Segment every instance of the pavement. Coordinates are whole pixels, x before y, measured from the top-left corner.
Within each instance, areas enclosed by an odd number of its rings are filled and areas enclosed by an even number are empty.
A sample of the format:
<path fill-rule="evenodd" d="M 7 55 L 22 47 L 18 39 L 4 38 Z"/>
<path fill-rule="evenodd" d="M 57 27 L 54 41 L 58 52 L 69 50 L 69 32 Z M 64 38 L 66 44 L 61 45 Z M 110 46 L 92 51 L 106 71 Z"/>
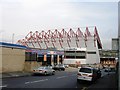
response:
<path fill-rule="evenodd" d="M 13 77 L 18 77 L 31 76 L 32 74 L 32 72 L 19 71 L 18 72 L 14 72 L 4 73 L 0 73 L 0 79 L 5 78 L 13 78 L 11 77 L 15 78 Z M 70 67 L 65 69 L 68 71 L 69 73 L 69 71 L 73 71 L 77 69 L 76 68 Z"/>
<path fill-rule="evenodd" d="M 96 82 L 87 88 L 87 90 L 94 90 L 92 89 L 96 90 L 100 90 L 98 89 L 103 90 L 119 90 L 118 87 L 118 82 L 117 84 L 118 80 L 118 77 L 116 73 L 115 72 L 113 73 L 107 74 L 98 80 L 96 81 L 98 82 Z"/>
<path fill-rule="evenodd" d="M 30 72 L 26 72 L 21 71 L 17 72 L 13 72 L 5 73 L 0 74 L 0 79 L 5 78 L 11 78 L 18 77 L 31 76 L 33 74 Z"/>

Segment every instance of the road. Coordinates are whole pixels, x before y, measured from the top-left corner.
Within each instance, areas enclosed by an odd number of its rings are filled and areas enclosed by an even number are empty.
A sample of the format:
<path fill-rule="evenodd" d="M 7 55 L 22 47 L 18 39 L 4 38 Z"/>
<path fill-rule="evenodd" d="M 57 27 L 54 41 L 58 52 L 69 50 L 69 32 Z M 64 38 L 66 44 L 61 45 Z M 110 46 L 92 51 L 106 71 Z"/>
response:
<path fill-rule="evenodd" d="M 91 86 L 93 84 L 89 83 L 85 82 L 86 83 L 82 82 L 84 83 L 78 83 L 77 80 L 77 69 L 73 68 L 68 68 L 70 69 L 66 69 L 65 71 L 56 71 L 56 74 L 54 75 L 49 75 L 45 76 L 43 75 L 39 75 L 33 76 L 33 75 L 25 77 L 9 78 L 2 79 L 2 86 L 0 87 L 5 88 L 79 88 L 79 90 L 85 90 L 86 88 Z"/>
<path fill-rule="evenodd" d="M 2 80 L 2 84 L 3 88 L 81 88 L 81 89 L 86 87 L 86 84 L 81 84 L 77 83 L 77 69 L 71 68 L 72 69 L 67 69 L 64 71 L 56 71 L 56 74 L 54 75 L 50 75 L 46 76 L 42 75 L 38 75 L 26 77 L 10 78 L 6 78 Z M 89 85 L 88 83 L 87 87 Z"/>

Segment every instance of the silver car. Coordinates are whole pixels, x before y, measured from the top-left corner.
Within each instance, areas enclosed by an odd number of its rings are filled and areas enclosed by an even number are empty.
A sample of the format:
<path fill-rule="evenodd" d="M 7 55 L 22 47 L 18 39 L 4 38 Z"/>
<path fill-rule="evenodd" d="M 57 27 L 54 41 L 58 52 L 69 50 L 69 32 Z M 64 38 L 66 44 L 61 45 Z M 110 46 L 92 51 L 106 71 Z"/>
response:
<path fill-rule="evenodd" d="M 51 67 L 47 66 L 43 66 L 41 67 L 40 67 L 33 69 L 33 74 L 41 74 L 46 75 L 50 74 L 54 75 L 55 73 L 55 69 L 54 71 Z"/>
<path fill-rule="evenodd" d="M 69 68 L 69 65 L 65 64 L 65 66 L 64 64 L 65 68 Z"/>

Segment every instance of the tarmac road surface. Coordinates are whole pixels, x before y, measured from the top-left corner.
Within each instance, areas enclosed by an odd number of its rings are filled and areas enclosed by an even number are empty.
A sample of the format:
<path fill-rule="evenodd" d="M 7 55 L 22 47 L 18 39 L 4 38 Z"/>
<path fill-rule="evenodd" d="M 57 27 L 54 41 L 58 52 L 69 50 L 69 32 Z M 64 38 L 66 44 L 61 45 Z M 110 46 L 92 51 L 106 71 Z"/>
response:
<path fill-rule="evenodd" d="M 113 88 L 116 87 L 116 81 L 115 74 L 116 73 L 110 73 L 110 75 L 108 75 L 104 73 L 103 77 L 99 79 L 95 82 L 94 83 L 90 83 L 86 82 L 80 83 L 77 82 L 77 69 L 73 68 L 69 68 L 64 71 L 56 71 L 56 74 L 54 75 L 50 75 L 46 76 L 42 75 L 38 75 L 32 76 L 34 75 L 22 77 L 10 78 L 6 78 L 2 79 L 2 86 L 1 84 L 0 88 L 3 88 L 3 90 L 7 88 L 29 88 L 27 89 L 32 88 L 67 88 L 65 89 L 69 88 L 83 90 L 88 90 L 92 88 L 92 89 L 95 88 L 93 89 L 100 88 L 104 88 L 106 89 L 104 90 L 108 90 L 105 88 L 112 88 L 113 90 L 117 90 Z M 111 84 L 111 82 L 114 82 L 114 84 Z"/>

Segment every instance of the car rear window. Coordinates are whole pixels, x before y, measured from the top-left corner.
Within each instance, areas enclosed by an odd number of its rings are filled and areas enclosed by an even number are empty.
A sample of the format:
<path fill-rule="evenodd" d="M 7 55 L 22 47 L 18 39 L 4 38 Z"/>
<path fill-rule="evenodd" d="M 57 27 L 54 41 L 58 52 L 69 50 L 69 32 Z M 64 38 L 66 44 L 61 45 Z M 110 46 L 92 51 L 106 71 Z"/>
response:
<path fill-rule="evenodd" d="M 39 69 L 45 69 L 45 67 L 39 67 Z"/>
<path fill-rule="evenodd" d="M 80 72 L 89 73 L 91 73 L 91 69 L 87 68 L 82 68 L 78 71 Z"/>

